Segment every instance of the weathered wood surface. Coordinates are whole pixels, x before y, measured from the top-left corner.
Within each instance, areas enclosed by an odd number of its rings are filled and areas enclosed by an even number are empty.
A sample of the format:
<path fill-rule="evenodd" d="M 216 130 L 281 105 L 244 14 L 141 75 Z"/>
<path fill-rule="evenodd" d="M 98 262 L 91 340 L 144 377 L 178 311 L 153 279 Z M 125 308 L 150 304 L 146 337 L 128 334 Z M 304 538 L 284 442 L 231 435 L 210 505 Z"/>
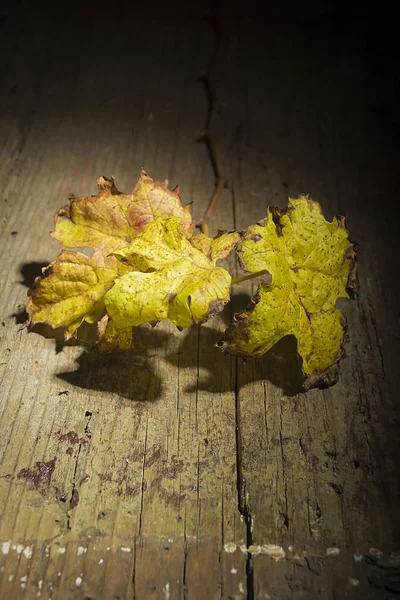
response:
<path fill-rule="evenodd" d="M 399 325 L 394 270 L 397 259 L 395 224 L 388 208 L 392 167 L 390 155 L 392 97 L 391 80 L 378 49 L 372 52 L 364 38 L 349 32 L 336 37 L 306 22 L 299 28 L 282 21 L 269 27 L 256 17 L 224 11 L 221 50 L 215 68 L 215 84 L 220 103 L 216 125 L 220 151 L 229 181 L 212 220 L 212 230 L 244 227 L 264 216 L 268 204 L 285 205 L 287 196 L 306 192 L 321 202 L 327 215 L 346 214 L 353 237 L 359 244 L 359 298 L 343 304 L 351 336 L 337 386 L 298 394 L 299 369 L 293 344 L 285 340 L 266 357 L 243 364 L 212 348 L 225 324 L 221 320 L 178 334 L 166 323 L 156 329 L 142 327 L 136 338 L 136 350 L 121 357 L 102 357 L 23 329 L 26 290 L 41 267 L 55 258 L 60 246 L 48 236 L 54 212 L 71 197 L 94 193 L 96 176 L 113 174 L 124 191 L 133 187 L 142 165 L 152 177 L 180 185 L 184 201 L 193 203 L 193 215 L 200 219 L 213 188 L 214 176 L 205 146 L 196 142 L 206 120 L 207 102 L 199 77 L 205 72 L 215 43 L 212 30 L 202 18 L 207 7 L 183 8 L 181 13 L 142 11 L 133 15 L 67 12 L 34 14 L 21 8 L 0 24 L 1 327 L 1 469 L 0 598 L 105 599 L 235 599 L 390 598 L 400 591 L 398 396 Z M 235 305 L 242 308 L 252 288 L 244 282 L 236 290 Z"/>

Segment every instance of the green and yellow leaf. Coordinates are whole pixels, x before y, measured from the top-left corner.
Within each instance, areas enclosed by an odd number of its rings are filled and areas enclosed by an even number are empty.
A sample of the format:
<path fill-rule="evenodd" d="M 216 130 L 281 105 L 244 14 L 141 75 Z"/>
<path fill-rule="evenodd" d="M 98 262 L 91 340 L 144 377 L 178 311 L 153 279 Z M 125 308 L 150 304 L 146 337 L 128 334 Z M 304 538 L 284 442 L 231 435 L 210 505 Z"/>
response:
<path fill-rule="evenodd" d="M 190 241 L 192 245 L 203 253 L 212 260 L 221 260 L 227 257 L 238 243 L 240 240 L 240 235 L 236 232 L 227 232 L 219 231 L 217 236 L 213 238 L 210 238 L 202 233 L 192 237 Z"/>
<path fill-rule="evenodd" d="M 51 235 L 68 248 L 83 247 L 89 247 L 94 249 L 96 253 L 110 254 L 113 250 L 126 246 L 139 234 L 157 217 L 165 217 L 174 216 L 181 219 L 183 229 L 189 237 L 193 231 L 194 227 L 189 206 L 182 206 L 178 187 L 174 190 L 169 190 L 167 180 L 163 183 L 155 182 L 143 171 L 131 195 L 119 192 L 114 180 L 101 177 L 97 180 L 98 188 L 98 195 L 74 200 L 68 205 L 62 208 L 56 216 L 55 221 L 56 229 Z"/>
<path fill-rule="evenodd" d="M 107 314 L 98 322 L 98 328 L 99 340 L 98 347 L 101 352 L 111 352 L 115 350 L 127 350 L 132 348 L 132 327 L 129 327 L 121 329 L 117 329 L 114 324 Z"/>
<path fill-rule="evenodd" d="M 27 308 L 30 318 L 30 324 L 45 323 L 54 328 L 61 327 L 66 328 L 66 338 L 71 337 L 84 320 L 90 323 L 94 323 L 100 320 L 105 314 L 104 296 L 114 284 L 116 278 L 128 272 L 130 268 L 118 261 L 113 257 L 105 257 L 98 255 L 90 258 L 80 252 L 62 251 L 56 260 L 43 270 L 43 275 L 37 278 L 33 287 L 29 292 L 30 297 Z"/>
<path fill-rule="evenodd" d="M 231 275 L 224 269 L 215 265 L 215 261 L 209 258 L 188 241 L 185 230 L 180 219 L 174 218 L 157 218 L 128 246 L 114 252 L 115 256 L 124 263 L 129 265 L 133 270 L 117 280 L 114 286 L 105 296 L 106 309 L 116 326 L 120 328 L 139 325 L 146 322 L 153 323 L 169 318 L 180 330 L 195 323 L 202 323 L 221 310 L 230 298 Z"/>
<path fill-rule="evenodd" d="M 343 217 L 335 217 L 331 224 L 325 220 L 318 203 L 305 196 L 290 200 L 288 210 L 280 212 L 277 208 L 271 208 L 264 222 L 251 226 L 244 234 L 239 255 L 243 267 L 252 274 L 267 269 L 272 274 L 272 284 L 261 283 L 247 310 L 235 316 L 234 324 L 229 327 L 219 345 L 224 350 L 236 355 L 253 356 L 265 353 L 279 340 L 286 335 L 295 335 L 308 387 L 323 382 L 331 382 L 337 375 L 337 364 L 342 354 L 345 318 L 335 306 L 339 297 L 348 298 L 348 290 L 354 282 L 355 253 L 349 240 Z"/>

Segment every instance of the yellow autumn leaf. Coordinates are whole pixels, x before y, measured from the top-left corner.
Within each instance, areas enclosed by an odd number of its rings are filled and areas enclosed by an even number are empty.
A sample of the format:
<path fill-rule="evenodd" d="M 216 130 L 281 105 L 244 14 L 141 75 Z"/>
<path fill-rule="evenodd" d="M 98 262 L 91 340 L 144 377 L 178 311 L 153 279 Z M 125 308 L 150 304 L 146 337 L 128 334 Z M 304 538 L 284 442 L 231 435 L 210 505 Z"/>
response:
<path fill-rule="evenodd" d="M 105 314 L 103 318 L 99 321 L 98 326 L 99 342 L 98 347 L 101 352 L 111 352 L 115 350 L 127 350 L 132 348 L 132 327 L 129 327 L 121 329 L 117 329 L 113 321 Z"/>
<path fill-rule="evenodd" d="M 192 237 L 190 241 L 192 245 L 203 253 L 212 260 L 221 260 L 227 257 L 240 240 L 240 235 L 236 232 L 227 232 L 219 231 L 217 237 L 211 238 L 202 233 Z"/>
<path fill-rule="evenodd" d="M 98 255 L 90 258 L 80 252 L 62 251 L 56 260 L 43 270 L 43 275 L 37 278 L 33 287 L 29 292 L 29 300 L 27 310 L 30 317 L 30 324 L 45 323 L 54 328 L 65 327 L 67 338 L 74 334 L 84 320 L 90 323 L 94 323 L 101 319 L 105 313 L 104 298 L 105 294 L 114 284 L 116 278 L 131 270 L 111 256 L 105 257 Z"/>
<path fill-rule="evenodd" d="M 154 323 L 168 318 L 180 329 L 196 323 L 202 323 L 221 310 L 230 298 L 231 275 L 224 269 L 215 265 L 215 260 L 211 260 L 201 251 L 193 247 L 186 237 L 184 228 L 180 219 L 173 218 L 156 218 L 129 246 L 113 252 L 117 258 L 130 266 L 133 270 L 117 280 L 105 297 L 106 308 L 116 327 L 121 328 L 138 325 L 145 322 Z"/>
<path fill-rule="evenodd" d="M 244 234 L 239 257 L 244 268 L 253 274 L 266 269 L 272 274 L 272 284 L 261 283 L 247 310 L 235 316 L 233 325 L 229 327 L 219 345 L 224 350 L 236 355 L 253 356 L 265 353 L 279 340 L 286 335 L 293 335 L 297 338 L 298 349 L 306 379 L 306 387 L 334 380 L 337 374 L 337 364 L 342 354 L 345 318 L 335 306 L 338 297 L 348 298 L 348 290 L 354 283 L 355 254 L 342 217 L 335 217 L 331 223 L 326 221 L 322 214 L 320 205 L 305 195 L 295 199 L 290 199 L 288 210 L 280 212 L 277 208 L 271 208 L 264 222 L 251 226 Z"/>
<path fill-rule="evenodd" d="M 182 206 L 178 187 L 174 190 L 169 190 L 167 180 L 163 183 L 154 182 L 143 170 L 132 194 L 124 194 L 119 191 L 114 180 L 101 177 L 97 180 L 98 188 L 98 195 L 89 197 L 76 199 L 59 211 L 55 219 L 55 230 L 51 235 L 68 248 L 83 247 L 94 248 L 95 252 L 107 254 L 130 243 L 136 236 L 144 230 L 153 219 L 159 216 L 174 216 L 181 219 L 183 228 L 188 236 L 193 232 L 194 228 L 189 206 Z"/>

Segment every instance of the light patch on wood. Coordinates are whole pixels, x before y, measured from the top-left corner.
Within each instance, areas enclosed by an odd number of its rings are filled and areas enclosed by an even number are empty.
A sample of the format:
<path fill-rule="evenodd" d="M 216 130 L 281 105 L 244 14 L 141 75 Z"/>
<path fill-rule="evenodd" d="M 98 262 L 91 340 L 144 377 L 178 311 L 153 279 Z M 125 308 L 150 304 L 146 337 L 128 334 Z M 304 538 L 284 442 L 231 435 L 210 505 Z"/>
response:
<path fill-rule="evenodd" d="M 1 548 L 3 554 L 6 555 L 9 553 L 10 548 L 11 544 L 11 540 L 9 540 L 7 541 L 2 543 Z"/>
<path fill-rule="evenodd" d="M 278 561 L 282 559 L 286 556 L 285 552 L 282 547 L 281 547 L 277 545 L 269 544 L 266 544 L 262 545 L 260 550 L 261 554 L 263 554 L 267 555 L 272 558 L 276 561 Z"/>
<path fill-rule="evenodd" d="M 261 546 L 257 545 L 252 545 L 248 547 L 247 551 L 251 554 L 259 554 L 261 551 Z"/>
<path fill-rule="evenodd" d="M 340 553 L 340 548 L 334 547 L 328 547 L 326 550 L 326 556 L 331 556 L 329 557 L 338 556 Z"/>
<path fill-rule="evenodd" d="M 163 589 L 164 595 L 165 600 L 170 600 L 170 585 L 168 581 Z"/>
<path fill-rule="evenodd" d="M 33 550 L 32 546 L 26 546 L 23 551 L 24 556 L 28 559 L 32 558 Z"/>

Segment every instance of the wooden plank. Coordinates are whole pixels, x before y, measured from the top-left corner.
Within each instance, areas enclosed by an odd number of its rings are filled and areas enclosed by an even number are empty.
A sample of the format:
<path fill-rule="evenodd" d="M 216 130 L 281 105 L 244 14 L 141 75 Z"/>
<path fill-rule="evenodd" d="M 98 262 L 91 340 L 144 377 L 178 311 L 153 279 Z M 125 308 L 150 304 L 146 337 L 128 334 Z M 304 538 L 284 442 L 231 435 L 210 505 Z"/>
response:
<path fill-rule="evenodd" d="M 390 109 L 390 93 L 377 71 L 372 73 L 352 45 L 352 37 L 343 36 L 337 58 L 331 51 L 336 39 L 312 29 L 302 36 L 223 9 L 223 33 L 214 71 L 217 99 L 216 138 L 229 183 L 216 208 L 210 230 L 244 228 L 263 217 L 269 204 L 285 205 L 287 196 L 307 192 L 320 201 L 329 217 L 339 211 L 349 215 L 350 230 L 361 245 L 358 300 L 344 306 L 351 333 L 339 382 L 332 388 L 299 393 L 300 369 L 293 341 L 281 341 L 266 357 L 245 363 L 221 354 L 214 346 L 231 317 L 229 310 L 203 327 L 177 334 L 171 323 L 137 330 L 134 351 L 117 356 L 103 356 L 21 329 L 28 286 L 60 248 L 48 235 L 52 214 L 71 197 L 94 193 L 97 175 L 115 175 L 122 190 L 131 189 L 142 166 L 157 179 L 169 178 L 172 187 L 179 183 L 184 201 L 192 202 L 195 219 L 201 218 L 215 180 L 205 146 L 195 141 L 206 121 L 207 103 L 199 78 L 205 71 L 215 43 L 211 28 L 201 19 L 206 9 L 186 6 L 172 17 L 165 8 L 158 19 L 149 19 L 145 9 L 137 9 L 134 28 L 128 11 L 106 19 L 96 14 L 63 15 L 56 7 L 34 17 L 23 11 L 1 26 L 6 33 L 2 66 L 0 156 L 2 250 L 0 303 L 1 453 L 0 589 L 3 598 L 183 598 L 267 599 L 302 598 L 391 598 L 398 590 L 398 492 L 397 401 L 398 311 L 388 256 L 396 260 L 393 244 L 397 230 L 388 210 L 375 210 L 389 193 L 389 168 L 383 151 L 369 142 L 380 131 L 373 116 L 377 102 Z M 245 282 L 234 289 L 234 308 L 242 308 L 256 287 Z M 358 111 L 369 76 L 381 91 Z M 387 183 L 376 183 L 377 171 Z M 231 258 L 230 271 L 238 268 Z"/>
<path fill-rule="evenodd" d="M 348 356 L 343 363 L 341 380 L 333 388 L 294 395 L 298 369 L 293 346 L 288 343 L 279 343 L 266 359 L 239 365 L 238 382 L 243 489 L 243 508 L 248 526 L 248 542 L 258 547 L 277 545 L 287 554 L 289 548 L 323 556 L 328 548 L 336 547 L 348 555 L 348 565 L 322 567 L 318 577 L 307 583 L 311 568 L 295 568 L 285 561 L 276 565 L 257 557 L 254 563 L 254 597 L 378 597 L 379 591 L 364 578 L 364 584 L 356 589 L 349 584 L 354 566 L 351 556 L 368 554 L 369 548 L 379 548 L 387 555 L 398 545 L 399 533 L 394 514 L 398 493 L 394 475 L 397 450 L 378 459 L 380 467 L 376 468 L 376 450 L 382 440 L 394 450 L 396 434 L 387 414 L 398 410 L 391 403 L 380 339 L 385 335 L 385 324 L 377 325 L 378 315 L 393 314 L 388 303 L 383 304 L 381 295 L 368 288 L 366 275 L 380 281 L 379 258 L 384 252 L 368 246 L 360 254 L 360 295 L 356 304 L 344 307 L 349 323 L 351 340 L 346 349 Z M 339 211 L 348 214 L 355 238 L 366 239 L 380 223 L 380 216 L 373 212 L 362 215 L 354 195 L 360 172 L 354 170 L 361 158 L 341 134 L 362 137 L 365 115 L 347 123 L 341 114 L 330 126 L 330 115 L 340 111 L 356 111 L 348 96 L 339 99 L 335 91 L 362 84 L 349 80 L 355 72 L 335 72 L 324 64 L 317 68 L 315 79 L 305 72 L 315 58 L 307 44 L 293 42 L 293 48 L 287 49 L 286 40 L 272 34 L 268 42 L 270 53 L 281 58 L 278 64 L 265 63 L 263 53 L 257 54 L 264 31 L 254 27 L 251 47 L 246 47 L 247 56 L 252 58 L 252 72 L 242 73 L 248 83 L 250 125 L 258 119 L 251 150 L 242 141 L 237 149 L 242 161 L 250 164 L 250 157 L 266 165 L 266 173 L 248 171 L 245 179 L 238 169 L 236 190 L 238 227 L 243 227 L 250 216 L 256 219 L 264 209 L 250 198 L 255 189 L 268 189 L 270 201 L 284 205 L 284 197 L 308 191 L 326 207 L 329 215 Z M 254 104 L 262 101 L 260 77 L 272 83 L 264 88 L 266 110 L 262 113 Z M 343 164 L 343 147 L 352 155 Z M 327 570 L 332 569 L 337 579 L 329 581 Z M 242 284 L 242 291 L 252 293 L 251 285 Z M 350 59 L 360 68 L 360 60 L 353 54 Z M 301 159 L 301 172 L 291 169 Z M 289 85 L 285 79 L 288 72 L 293 73 Z M 263 129 L 269 132 L 268 139 L 261 136 Z M 272 168 L 267 157 L 274 154 Z M 308 81 L 306 86 L 298 85 L 297 81 Z M 368 131 L 361 145 L 367 144 Z M 285 162 L 278 162 L 285 152 Z M 366 75 L 361 69 L 360 80 Z"/>
<path fill-rule="evenodd" d="M 6 345 L 10 354 L 3 381 L 4 410 L 2 416 L 4 458 L 3 462 L 2 497 L 5 501 L 0 539 L 11 539 L 2 576 L 2 590 L 16 598 L 48 593 L 53 597 L 131 597 L 149 597 L 149 589 L 157 597 L 175 593 L 176 580 L 180 596 L 198 593 L 200 576 L 206 576 L 210 590 L 221 596 L 222 570 L 227 568 L 227 560 L 212 562 L 223 553 L 224 543 L 244 541 L 236 497 L 235 408 L 231 386 L 233 361 L 208 348 L 220 335 L 215 329 L 196 330 L 173 338 L 171 325 L 155 331 L 145 328 L 137 334 L 136 351 L 122 358 L 116 370 L 113 358 L 82 354 L 79 347 L 68 346 L 56 356 L 53 342 L 18 330 L 14 318 L 8 316 Z M 47 58 L 47 44 L 54 50 L 41 80 L 34 69 L 29 73 L 42 95 L 22 143 L 16 144 L 14 161 L 20 162 L 18 177 L 11 175 L 4 191 L 11 200 L 12 208 L 6 213 L 7 245 L 18 223 L 20 258 L 13 256 L 12 273 L 2 294 L 10 314 L 24 304 L 25 287 L 15 283 L 18 260 L 25 262 L 25 272 L 37 270 L 38 263 L 46 264 L 57 253 L 57 245 L 46 235 L 51 226 L 51 213 L 72 194 L 78 196 L 89 192 L 99 171 L 116 175 L 121 186 L 134 184 L 132 168 L 137 172 L 143 164 L 151 173 L 178 178 L 185 201 L 194 202 L 194 213 L 201 216 L 208 198 L 198 183 L 214 181 L 206 149 L 193 140 L 202 126 L 205 113 L 204 96 L 197 78 L 205 70 L 209 53 L 207 45 L 199 52 L 203 39 L 212 39 L 205 25 L 186 39 L 155 25 L 154 39 L 137 31 L 132 52 L 132 38 L 115 23 L 99 23 L 71 52 L 65 40 L 77 30 L 71 21 L 53 23 L 50 17 L 40 39 Z M 96 44 L 106 35 L 118 55 L 132 54 L 122 73 L 135 72 L 129 84 L 133 101 L 127 104 L 124 90 L 99 98 L 97 83 L 108 70 L 110 88 L 117 87 L 120 74 L 113 71 L 113 55 Z M 21 180 L 27 191 L 36 182 L 35 209 L 21 191 Z M 165 540 L 174 539 L 165 569 Z M 152 61 L 161 62 L 170 67 L 165 70 L 150 69 Z M 160 89 L 168 90 L 168 102 L 155 91 Z M 57 69 L 66 67 L 68 72 L 60 81 Z M 5 141 L 13 141 L 13 130 L 4 132 Z M 170 89 L 169 82 L 172 71 L 178 82 Z M 28 222 L 17 222 L 20 212 L 24 211 Z M 143 64 L 143 53 L 151 52 L 148 65 Z M 45 36 L 50 26 L 55 44 Z M 20 112 L 19 106 L 9 104 L 10 111 Z M 205 573 L 201 556 L 211 568 Z M 28 567 L 24 555 L 32 549 Z M 179 66 L 174 62 L 177 54 L 183 58 Z M 23 109 L 35 100 L 24 99 Z M 44 60 L 34 55 L 33 64 Z M 8 145 L 3 151 L 10 158 Z M 187 583 L 182 579 L 186 568 Z"/>

